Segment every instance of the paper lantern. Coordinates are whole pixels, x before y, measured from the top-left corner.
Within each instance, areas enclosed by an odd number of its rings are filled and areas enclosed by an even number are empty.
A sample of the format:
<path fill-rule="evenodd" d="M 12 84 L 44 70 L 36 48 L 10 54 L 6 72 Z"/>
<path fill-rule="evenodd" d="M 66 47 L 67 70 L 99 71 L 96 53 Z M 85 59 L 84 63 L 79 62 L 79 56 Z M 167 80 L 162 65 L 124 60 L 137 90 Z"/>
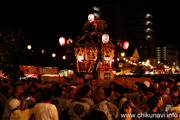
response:
<path fill-rule="evenodd" d="M 65 44 L 65 38 L 64 37 L 60 37 L 59 40 L 59 44 L 62 46 L 66 45 Z"/>
<path fill-rule="evenodd" d="M 93 14 L 89 14 L 88 17 L 89 22 L 93 22 L 94 20 L 94 15 Z"/>
<path fill-rule="evenodd" d="M 127 41 L 126 40 L 123 44 L 123 49 L 127 50 L 129 46 L 129 42 Z"/>
<path fill-rule="evenodd" d="M 104 43 L 108 43 L 109 39 L 109 35 L 107 34 L 103 34 L 102 37 L 102 42 Z"/>

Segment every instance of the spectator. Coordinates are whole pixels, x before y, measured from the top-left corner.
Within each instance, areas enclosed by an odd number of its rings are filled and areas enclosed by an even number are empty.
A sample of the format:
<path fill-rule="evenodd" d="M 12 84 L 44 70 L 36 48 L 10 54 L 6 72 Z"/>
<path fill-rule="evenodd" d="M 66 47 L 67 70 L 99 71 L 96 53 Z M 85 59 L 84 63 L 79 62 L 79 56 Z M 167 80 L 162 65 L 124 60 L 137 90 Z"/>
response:
<path fill-rule="evenodd" d="M 91 114 L 84 117 L 83 120 L 108 120 L 107 116 L 103 113 L 105 112 L 99 111 L 92 111 L 92 113 Z"/>
<path fill-rule="evenodd" d="M 6 101 L 5 106 L 5 107 L 1 120 L 9 120 L 11 113 L 10 106 L 9 108 L 9 103 L 13 98 L 17 98 L 19 100 L 23 99 L 21 97 L 21 96 L 23 93 L 24 92 L 22 84 L 18 84 L 15 86 L 15 90 L 12 96 Z"/>
<path fill-rule="evenodd" d="M 124 94 L 124 90 L 123 86 L 119 85 L 118 84 L 115 88 L 115 96 L 117 97 L 114 104 L 118 107 L 116 108 L 119 108 L 119 111 L 121 109 L 123 104 L 125 104 L 123 103 L 128 100 L 127 99 L 123 94 Z"/>
<path fill-rule="evenodd" d="M 148 108 L 149 106 L 150 110 L 147 114 L 150 114 L 148 115 L 153 116 L 153 114 L 157 114 L 158 113 L 158 109 L 162 104 L 162 102 L 160 96 L 156 96 L 156 95 L 148 99 L 147 104 L 148 102 Z M 147 119 L 151 119 L 153 118 L 148 116 L 148 118 L 144 118 L 145 120 Z M 154 118 L 155 120 L 155 117 Z M 156 119 L 157 119 L 157 118 L 156 117 Z"/>
<path fill-rule="evenodd" d="M 57 107 L 58 115 L 59 115 L 59 119 L 66 119 L 64 118 L 68 116 L 67 115 L 66 111 L 68 111 L 70 104 L 72 101 L 72 99 L 68 99 L 62 98 L 60 97 L 62 93 L 62 88 L 58 87 L 57 86 L 54 90 L 53 98 L 51 99 L 51 103 L 55 105 Z M 62 114 L 63 111 L 64 114 Z"/>
<path fill-rule="evenodd" d="M 141 110 L 136 107 L 131 100 L 129 100 L 125 102 L 124 103 L 121 110 L 121 116 L 119 117 L 122 117 L 122 120 L 137 120 L 136 117 L 132 118 L 131 114 L 136 114 L 136 115 L 142 112 L 141 111 Z M 127 115 L 125 118 L 124 115 Z"/>
<path fill-rule="evenodd" d="M 86 89 L 82 87 L 83 88 L 79 88 L 77 92 L 76 99 L 70 106 L 68 114 L 70 120 L 82 120 L 82 118 L 90 113 L 91 107 L 85 100 L 85 99 L 87 95 L 87 91 Z"/>
<path fill-rule="evenodd" d="M 94 105 L 94 101 L 92 99 L 92 92 L 90 87 L 89 86 L 85 86 L 83 87 L 87 90 L 87 94 L 85 100 L 88 104 L 89 102 L 89 104 L 92 108 Z"/>
<path fill-rule="evenodd" d="M 119 109 L 113 104 L 107 101 L 107 99 L 105 99 L 105 93 L 103 88 L 96 88 L 94 92 L 94 98 L 97 102 L 98 100 L 98 102 L 94 108 L 92 109 L 96 111 L 101 111 L 107 116 L 108 120 L 110 120 L 117 119 L 119 114 Z"/>
<path fill-rule="evenodd" d="M 33 112 L 33 108 L 29 109 L 25 109 L 24 111 L 24 109 L 26 105 L 26 100 L 23 100 L 22 106 L 21 104 L 21 100 L 16 99 L 12 99 L 9 103 L 9 106 L 12 111 L 13 111 L 10 117 L 10 120 L 29 120 L 32 116 Z M 35 99 L 33 98 L 30 99 L 35 103 Z"/>
<path fill-rule="evenodd" d="M 179 90 L 178 86 L 173 86 L 171 89 L 171 94 L 170 95 L 167 103 L 173 105 L 174 106 L 176 106 L 180 103 L 178 101 L 179 97 L 178 99 L 179 94 Z"/>
<path fill-rule="evenodd" d="M 56 106 L 50 103 L 50 101 L 52 97 L 52 93 L 50 89 L 48 88 L 44 88 L 41 93 L 41 101 L 42 99 L 41 103 L 37 103 L 34 107 L 34 114 L 35 120 L 58 120 L 58 114 Z"/>

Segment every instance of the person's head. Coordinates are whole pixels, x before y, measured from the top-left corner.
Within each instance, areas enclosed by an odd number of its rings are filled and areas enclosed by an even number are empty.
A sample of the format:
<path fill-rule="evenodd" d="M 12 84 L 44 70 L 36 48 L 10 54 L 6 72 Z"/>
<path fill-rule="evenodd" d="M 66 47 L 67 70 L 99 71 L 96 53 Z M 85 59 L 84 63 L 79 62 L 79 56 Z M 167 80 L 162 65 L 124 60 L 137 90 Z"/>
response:
<path fill-rule="evenodd" d="M 83 88 L 79 88 L 77 92 L 77 97 L 78 99 L 82 99 L 86 98 L 88 92 L 86 88 L 82 87 Z"/>
<path fill-rule="evenodd" d="M 156 91 L 157 90 L 153 87 L 151 87 L 147 89 L 147 95 L 149 98 L 155 95 Z"/>
<path fill-rule="evenodd" d="M 113 91 L 116 85 L 117 85 L 116 82 L 112 81 L 111 83 L 110 81 L 110 87 Z"/>
<path fill-rule="evenodd" d="M 58 87 L 57 86 L 54 90 L 53 98 L 54 97 L 60 97 L 62 94 L 62 88 Z"/>
<path fill-rule="evenodd" d="M 154 97 L 149 98 L 147 102 L 150 109 L 151 110 L 157 108 L 159 108 L 160 107 L 162 103 L 161 102 L 161 97 L 156 95 L 152 96 Z"/>
<path fill-rule="evenodd" d="M 124 91 L 124 89 L 122 85 L 116 85 L 114 90 L 115 92 L 115 96 L 117 97 L 121 97 L 119 96 L 123 95 Z"/>
<path fill-rule="evenodd" d="M 131 114 L 132 113 L 132 109 L 129 101 L 125 101 L 122 107 L 122 111 L 121 109 L 122 113 L 128 114 Z"/>
<path fill-rule="evenodd" d="M 179 93 L 179 89 L 178 86 L 173 86 L 171 89 L 171 93 L 172 97 L 178 97 Z"/>
<path fill-rule="evenodd" d="M 96 88 L 94 91 L 93 96 L 94 101 L 98 102 L 99 101 L 103 99 L 105 99 L 105 93 L 103 88 L 102 87 L 98 87 L 100 88 Z"/>
<path fill-rule="evenodd" d="M 41 92 L 41 97 L 42 101 L 50 101 L 52 97 L 52 93 L 51 89 L 47 88 L 44 88 Z"/>
<path fill-rule="evenodd" d="M 16 84 L 15 87 L 14 91 L 14 95 L 17 97 L 20 97 L 24 92 L 23 85 L 21 84 Z"/>
<path fill-rule="evenodd" d="M 62 85 L 62 87 L 61 87 L 63 91 L 67 92 L 67 85 Z"/>
<path fill-rule="evenodd" d="M 165 94 L 169 96 L 170 94 L 170 88 L 167 84 L 165 87 Z"/>
<path fill-rule="evenodd" d="M 147 86 L 144 84 L 140 84 L 138 87 L 138 89 L 139 93 L 144 94 L 146 94 L 147 90 Z"/>
<path fill-rule="evenodd" d="M 159 95 L 163 95 L 165 90 L 164 86 L 162 85 L 161 84 L 158 88 L 158 93 Z"/>
<path fill-rule="evenodd" d="M 111 94 L 111 91 L 113 91 L 109 88 L 104 88 L 105 93 L 105 97 L 106 99 L 110 98 Z"/>
<path fill-rule="evenodd" d="M 91 81 L 91 85 L 94 86 L 96 86 L 96 79 L 92 79 Z"/>
<path fill-rule="evenodd" d="M 153 87 L 157 89 L 159 87 L 159 83 L 158 82 L 154 82 Z"/>
<path fill-rule="evenodd" d="M 138 90 L 138 87 L 140 83 L 141 82 L 135 82 L 132 87 L 132 91 L 135 92 L 139 91 Z"/>
<path fill-rule="evenodd" d="M 6 96 L 8 95 L 9 86 L 5 85 L 3 87 L 2 85 L 1 92 L 2 94 Z"/>
<path fill-rule="evenodd" d="M 36 85 L 31 85 L 29 88 L 30 93 L 34 94 L 36 91 Z"/>
<path fill-rule="evenodd" d="M 21 100 L 15 99 L 11 99 L 9 103 L 9 107 L 11 110 L 15 110 L 19 108 L 21 104 Z"/>
<path fill-rule="evenodd" d="M 55 89 L 55 88 L 59 87 L 59 83 L 55 82 L 53 82 L 51 88 L 51 89 Z"/>
<path fill-rule="evenodd" d="M 92 95 L 91 87 L 89 86 L 84 86 L 84 87 L 87 91 L 87 97 L 91 97 Z"/>

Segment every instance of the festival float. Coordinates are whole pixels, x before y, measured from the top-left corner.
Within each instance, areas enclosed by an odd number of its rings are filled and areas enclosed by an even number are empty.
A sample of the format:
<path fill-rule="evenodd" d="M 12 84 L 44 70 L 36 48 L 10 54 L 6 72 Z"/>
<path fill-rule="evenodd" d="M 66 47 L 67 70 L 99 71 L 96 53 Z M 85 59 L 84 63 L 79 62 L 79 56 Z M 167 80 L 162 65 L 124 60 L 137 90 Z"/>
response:
<path fill-rule="evenodd" d="M 83 36 L 79 38 L 75 44 L 74 49 L 76 60 L 76 67 L 77 73 L 78 73 L 84 77 L 86 79 L 94 79 L 92 78 L 99 79 L 114 79 L 113 67 L 114 57 L 115 54 L 114 54 L 116 46 L 109 40 L 109 36 L 105 31 L 105 30 L 107 27 L 107 23 L 103 20 L 102 20 L 98 17 L 95 18 L 93 14 L 91 14 L 88 16 L 88 20 L 84 25 L 82 30 L 83 32 Z"/>

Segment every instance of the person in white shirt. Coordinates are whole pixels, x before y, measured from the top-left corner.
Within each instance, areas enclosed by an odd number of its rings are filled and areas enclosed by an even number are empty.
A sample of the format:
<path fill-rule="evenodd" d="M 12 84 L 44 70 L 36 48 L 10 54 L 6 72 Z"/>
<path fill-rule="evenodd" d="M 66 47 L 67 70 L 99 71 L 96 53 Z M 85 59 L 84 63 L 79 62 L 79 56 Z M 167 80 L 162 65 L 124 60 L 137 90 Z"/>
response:
<path fill-rule="evenodd" d="M 58 120 L 58 112 L 56 106 L 50 103 L 50 101 L 52 97 L 52 93 L 50 89 L 48 88 L 44 88 L 41 93 L 41 103 L 37 103 L 34 107 L 34 119 L 37 120 Z"/>

